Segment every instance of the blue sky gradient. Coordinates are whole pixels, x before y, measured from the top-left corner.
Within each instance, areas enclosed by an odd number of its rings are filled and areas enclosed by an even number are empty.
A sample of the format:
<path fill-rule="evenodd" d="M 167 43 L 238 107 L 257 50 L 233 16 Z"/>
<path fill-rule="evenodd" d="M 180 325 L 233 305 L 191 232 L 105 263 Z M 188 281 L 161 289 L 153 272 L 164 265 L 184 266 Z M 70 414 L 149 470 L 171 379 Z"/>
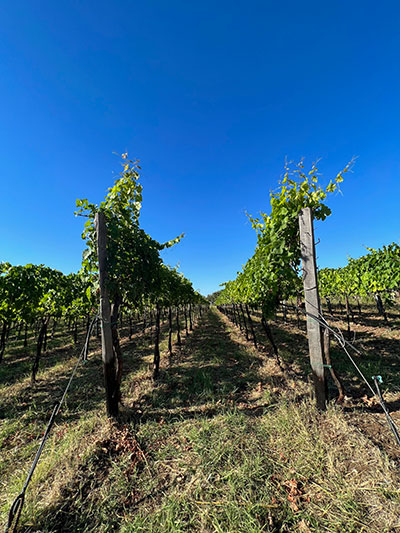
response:
<path fill-rule="evenodd" d="M 364 246 L 376 247 L 400 239 L 400 3 L 393 1 L 250 1 L 230 2 L 136 1 L 3 2 L 0 7 L 0 92 L 1 110 L 0 151 L 2 166 L 0 213 L 0 260 L 16 263 L 43 263 L 66 272 L 79 270 L 84 243 L 80 238 L 84 220 L 73 217 L 76 197 L 99 203 L 121 168 L 114 152 L 125 152 L 141 161 L 144 192 L 142 226 L 155 238 L 163 242 L 185 231 L 184 241 L 164 253 L 165 262 L 180 265 L 182 271 L 204 295 L 217 289 L 220 283 L 233 278 L 254 250 L 256 236 L 244 214 L 268 210 L 270 189 L 275 187 L 286 160 L 305 158 L 307 164 L 321 157 L 320 169 L 328 181 L 354 156 L 359 156 L 353 170 L 342 185 L 343 193 L 328 200 L 334 215 L 316 227 L 320 267 L 345 265 L 347 255 L 358 256 L 365 252 Z"/>

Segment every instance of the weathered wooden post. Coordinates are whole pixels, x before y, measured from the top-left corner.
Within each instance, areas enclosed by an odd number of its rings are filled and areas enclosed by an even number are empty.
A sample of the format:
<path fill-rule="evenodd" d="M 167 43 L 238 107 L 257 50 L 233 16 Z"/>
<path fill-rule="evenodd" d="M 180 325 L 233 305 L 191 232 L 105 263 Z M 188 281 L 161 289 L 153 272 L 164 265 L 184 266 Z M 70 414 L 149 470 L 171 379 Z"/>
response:
<path fill-rule="evenodd" d="M 154 340 L 155 344 L 154 349 L 153 372 L 153 379 L 156 380 L 159 374 L 160 356 L 159 344 L 160 334 L 160 307 L 157 301 L 156 307 L 155 330 L 155 335 Z"/>
<path fill-rule="evenodd" d="M 300 211 L 299 218 L 300 240 L 301 253 L 303 273 L 303 280 L 305 303 L 305 308 L 307 315 L 307 335 L 308 339 L 310 360 L 313 376 L 317 407 L 321 410 L 326 410 L 326 400 L 327 396 L 323 354 L 323 348 L 321 330 L 320 324 L 311 315 L 315 315 L 318 319 L 320 315 L 320 305 L 317 281 L 315 250 L 314 232 L 311 208 L 305 208 Z"/>
<path fill-rule="evenodd" d="M 246 302 L 245 306 L 249 324 L 250 324 L 250 327 L 253 339 L 254 346 L 257 350 L 257 341 L 253 323 L 248 305 Z"/>
<path fill-rule="evenodd" d="M 193 331 L 192 314 L 192 305 L 193 304 L 189 303 L 189 330 L 192 331 Z"/>
<path fill-rule="evenodd" d="M 240 312 L 241 312 L 244 325 L 244 328 L 246 340 L 249 340 L 248 329 L 244 312 L 242 303 L 240 303 L 239 306 Z"/>
<path fill-rule="evenodd" d="M 101 335 L 102 341 L 102 356 L 106 396 L 106 401 L 107 415 L 110 417 L 117 417 L 118 413 L 118 388 L 116 374 L 116 365 L 113 347 L 111 325 L 111 312 L 107 284 L 107 232 L 104 212 L 98 212 L 95 216 L 95 226 L 97 234 L 97 248 L 99 268 L 100 302 Z"/>
<path fill-rule="evenodd" d="M 168 338 L 168 345 L 169 355 L 172 356 L 172 310 L 171 306 L 169 306 L 168 311 L 168 321 L 169 325 Z"/>
<path fill-rule="evenodd" d="M 187 308 L 186 304 L 184 304 L 183 309 L 184 309 L 184 313 L 185 325 L 186 336 L 188 336 L 189 332 L 188 331 L 188 323 L 187 312 Z"/>
<path fill-rule="evenodd" d="M 182 344 L 181 340 L 180 331 L 179 314 L 179 306 L 177 306 L 176 309 L 176 317 L 177 335 L 177 343 L 180 348 Z"/>

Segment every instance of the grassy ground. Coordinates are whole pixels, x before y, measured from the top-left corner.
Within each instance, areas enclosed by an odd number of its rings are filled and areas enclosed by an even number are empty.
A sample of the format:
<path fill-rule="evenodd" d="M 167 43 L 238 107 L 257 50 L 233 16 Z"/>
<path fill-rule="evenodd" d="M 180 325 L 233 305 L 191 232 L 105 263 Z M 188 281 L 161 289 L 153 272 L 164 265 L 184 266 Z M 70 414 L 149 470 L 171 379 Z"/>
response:
<path fill-rule="evenodd" d="M 138 333 L 131 342 L 126 337 L 122 342 L 125 365 L 123 392 L 124 403 L 120 422 L 112 425 L 105 416 L 98 347 L 95 341 L 89 362 L 82 366 L 30 486 L 19 531 L 66 532 L 269 532 L 288 531 L 387 532 L 400 530 L 400 479 L 394 461 L 352 422 L 343 410 L 333 404 L 322 416 L 314 410 L 306 374 L 301 370 L 302 344 L 285 343 L 284 334 L 304 335 L 292 326 L 274 325 L 285 360 L 293 359 L 292 370 L 284 375 L 267 350 L 256 352 L 235 327 L 217 311 L 212 310 L 200 319 L 193 332 L 171 358 L 166 355 L 166 330 L 162 338 L 163 357 L 159 381 L 155 385 L 151 378 L 152 349 L 148 338 Z M 27 361 L 14 352 L 0 371 L 1 383 L 1 509 L 4 522 L 11 502 L 20 489 L 54 401 L 64 385 L 74 361 L 74 348 L 63 349 L 61 341 L 44 359 L 37 386 L 32 387 L 29 382 Z"/>
<path fill-rule="evenodd" d="M 383 379 L 382 389 L 386 404 L 396 423 L 400 426 L 400 313 L 397 306 L 389 311 L 389 325 L 385 325 L 382 317 L 378 316 L 374 305 L 363 303 L 361 317 L 354 306 L 354 319 L 351 323 L 350 341 L 363 355 L 352 352 L 352 356 L 366 378 L 373 385 L 372 376 L 381 375 Z M 343 408 L 349 420 L 354 423 L 379 446 L 384 449 L 400 464 L 400 451 L 388 426 L 381 408 L 360 377 L 352 364 L 337 342 L 333 341 L 331 345 L 332 363 L 343 383 L 346 396 Z M 289 315 L 285 324 L 283 320 L 283 316 L 280 312 L 273 324 L 273 330 L 283 358 L 297 374 L 299 380 L 310 381 L 310 370 L 305 322 L 301 317 L 299 329 L 295 315 Z M 337 311 L 332 319 L 326 309 L 324 313 L 330 325 L 347 332 L 347 323 L 342 315 Z M 337 390 L 328 372 L 327 373 L 330 398 L 337 398 Z M 257 332 L 263 342 L 268 343 L 259 324 L 259 317 L 256 316 Z"/>

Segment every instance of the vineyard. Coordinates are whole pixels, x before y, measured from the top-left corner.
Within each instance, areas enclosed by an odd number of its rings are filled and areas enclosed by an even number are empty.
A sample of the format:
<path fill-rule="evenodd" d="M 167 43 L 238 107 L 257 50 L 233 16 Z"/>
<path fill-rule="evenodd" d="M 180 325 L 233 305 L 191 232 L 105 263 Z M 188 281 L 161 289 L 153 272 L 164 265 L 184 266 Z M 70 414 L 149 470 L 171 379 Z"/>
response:
<path fill-rule="evenodd" d="M 379 249 L 368 248 L 362 257 L 349 259 L 343 268 L 317 268 L 313 221 L 324 221 L 331 213 L 328 202 L 352 168 L 352 161 L 323 187 L 317 166 L 287 165 L 276 189 L 270 193 L 270 207 L 257 218 L 248 216 L 258 237 L 254 253 L 232 281 L 225 282 L 221 290 L 205 298 L 179 270 L 164 264 L 161 251 L 179 244 L 184 234 L 160 244 L 140 227 L 142 196 L 138 162 L 122 154 L 122 172 L 99 206 L 85 199 L 77 200 L 77 216 L 81 218 L 86 246 L 80 272 L 67 275 L 43 265 L 0 263 L 0 372 L 1 512 L 5 531 L 35 532 L 182 532 L 341 531 L 389 532 L 400 530 L 400 433 L 400 376 L 400 245 L 392 242 Z"/>

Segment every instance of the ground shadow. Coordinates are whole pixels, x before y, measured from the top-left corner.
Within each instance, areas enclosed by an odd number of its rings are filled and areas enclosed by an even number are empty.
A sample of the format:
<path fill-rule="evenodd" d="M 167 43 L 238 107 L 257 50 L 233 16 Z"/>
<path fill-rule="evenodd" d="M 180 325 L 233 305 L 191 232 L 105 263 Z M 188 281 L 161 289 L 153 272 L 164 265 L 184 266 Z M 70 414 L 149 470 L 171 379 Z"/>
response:
<path fill-rule="evenodd" d="M 168 409 L 184 409 L 203 405 L 209 402 L 217 403 L 232 400 L 239 401 L 242 395 L 259 381 L 258 370 L 263 360 L 261 355 L 252 354 L 244 348 L 232 340 L 226 326 L 216 313 L 210 312 L 203 322 L 187 339 L 182 352 L 171 357 L 168 366 L 161 369 L 160 376 L 151 392 L 143 395 L 138 403 L 144 411 L 161 408 Z"/>

